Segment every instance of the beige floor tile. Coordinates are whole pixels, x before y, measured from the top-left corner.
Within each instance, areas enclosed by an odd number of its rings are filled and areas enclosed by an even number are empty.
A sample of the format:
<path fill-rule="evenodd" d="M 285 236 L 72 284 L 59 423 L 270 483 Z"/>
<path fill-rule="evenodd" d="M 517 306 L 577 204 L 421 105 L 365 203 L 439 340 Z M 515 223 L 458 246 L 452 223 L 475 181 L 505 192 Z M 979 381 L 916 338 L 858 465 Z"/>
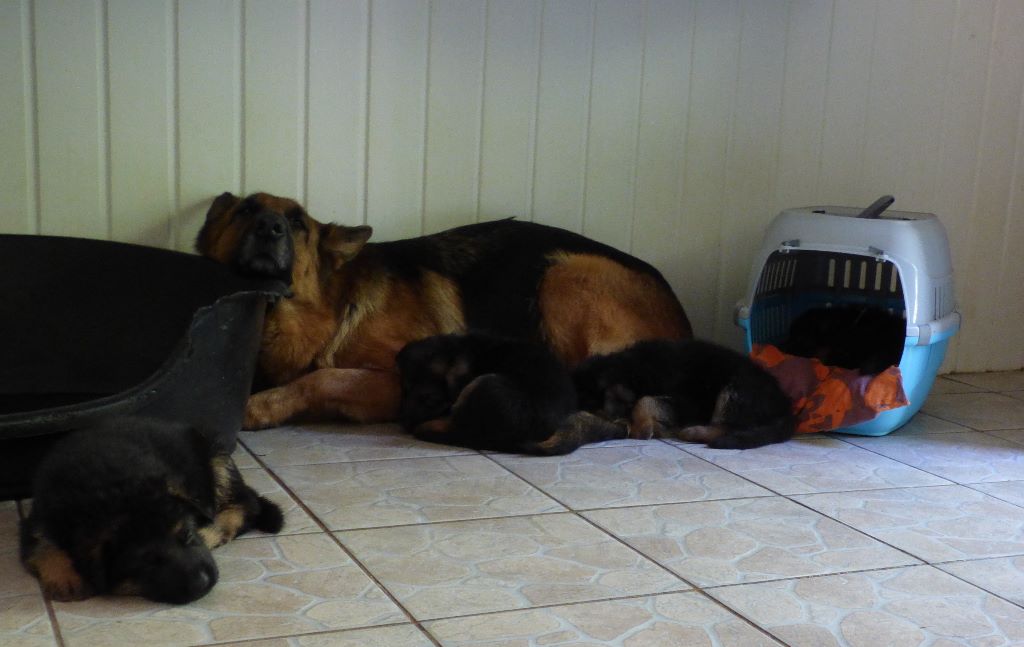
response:
<path fill-rule="evenodd" d="M 927 565 L 906 568 L 742 585 L 710 590 L 713 596 L 793 647 L 821 647 L 835 645 L 866 647 L 925 645 L 952 647 L 956 645 L 975 645 L 996 646 L 1021 644 L 1024 639 L 1024 610 Z"/>
<path fill-rule="evenodd" d="M 336 530 L 541 513 L 565 510 L 562 506 L 492 461 L 480 454 L 448 457 L 324 464 L 275 468 L 276 472 L 294 493 L 330 528 Z"/>
<path fill-rule="evenodd" d="M 257 468 L 259 465 L 248 450 L 240 443 L 239 443 L 232 454 L 232 458 L 239 469 Z"/>
<path fill-rule="evenodd" d="M 425 627 L 446 647 L 544 647 L 552 645 L 627 647 L 657 647 L 711 645 L 723 647 L 751 647 L 778 644 L 767 636 L 698 593 L 678 593 L 635 599 L 602 601 L 427 622 Z"/>
<path fill-rule="evenodd" d="M 472 450 L 423 442 L 402 431 L 398 425 L 345 425 L 325 423 L 277 428 L 254 432 L 242 432 L 239 437 L 243 444 L 269 466 L 302 465 L 322 463 L 454 455 L 459 454 L 476 454 Z"/>
<path fill-rule="evenodd" d="M 421 630 L 410 624 L 397 625 L 297 636 L 250 641 L 227 643 L 219 643 L 220 647 L 432 647 L 434 644 Z"/>
<path fill-rule="evenodd" d="M 935 379 L 929 395 L 952 393 L 960 393 L 979 392 L 985 390 L 979 387 L 967 384 L 959 380 L 959 375 L 955 374 L 947 376 L 939 376 Z"/>
<path fill-rule="evenodd" d="M 950 433 L 970 431 L 967 427 L 919 412 L 905 425 L 883 437 L 897 437 L 911 435 L 939 433 Z M 836 434 L 840 438 L 847 439 L 858 437 L 866 437 L 849 434 Z"/>
<path fill-rule="evenodd" d="M 949 563 L 936 566 L 977 586 L 1017 604 L 1024 606 L 1024 557 L 1007 557 Z"/>
<path fill-rule="evenodd" d="M 784 494 L 790 494 L 882 488 L 923 486 L 944 484 L 948 481 L 834 438 L 816 437 L 812 438 L 799 438 L 783 443 L 747 450 L 717 450 L 695 445 L 687 445 L 686 450 L 774 491 Z"/>
<path fill-rule="evenodd" d="M 1024 428 L 1024 402 L 1003 394 L 993 393 L 961 393 L 934 395 L 928 399 L 922 410 L 931 415 L 978 430 L 1017 429 Z"/>
<path fill-rule="evenodd" d="M 667 444 L 650 440 L 646 444 L 608 448 L 584 448 L 566 456 L 544 457 L 496 455 L 494 459 L 570 508 L 581 509 L 693 501 L 699 500 L 767 495 L 766 490 Z"/>
<path fill-rule="evenodd" d="M 1003 500 L 1018 506 L 1024 507 L 1024 481 L 1007 481 L 987 483 L 981 483 L 969 485 L 973 489 L 978 490 L 996 498 Z"/>
<path fill-rule="evenodd" d="M 1020 445 L 1024 445 L 1024 429 L 1008 429 L 1006 430 L 993 430 L 985 432 L 987 434 L 996 437 L 1011 441 Z"/>
<path fill-rule="evenodd" d="M 867 437 L 849 438 L 847 441 L 874 452 L 958 483 L 973 483 L 1024 479 L 1024 449 L 1019 444 L 983 433 L 970 431 L 965 433 L 947 434 L 932 436 Z"/>
<path fill-rule="evenodd" d="M 257 467 L 239 470 L 246 483 L 261 495 L 266 497 L 280 506 L 285 518 L 285 524 L 280 534 L 296 534 L 312 532 L 320 532 L 320 527 L 279 484 L 271 475 L 262 468 Z M 252 536 L 260 536 L 263 534 L 255 531 Z"/>
<path fill-rule="evenodd" d="M 1024 390 L 1024 371 L 1003 371 L 1001 372 L 971 373 L 955 374 L 950 376 L 953 380 L 989 391 L 1017 391 Z"/>
<path fill-rule="evenodd" d="M 368 569 L 417 619 L 433 619 L 554 604 L 676 591 L 688 588 L 680 580 L 581 519 L 569 514 L 544 515 L 340 532 L 339 538 Z"/>
<path fill-rule="evenodd" d="M 642 553 L 694 584 L 704 587 L 913 564 L 919 561 L 863 534 L 781 497 L 691 503 L 586 512 L 585 516 Z"/>
<path fill-rule="evenodd" d="M 175 645 L 281 636 L 402 622 L 407 618 L 326 534 L 308 534 L 276 537 L 240 539 L 215 550 L 221 580 L 207 596 L 188 605 L 177 607 L 153 603 L 139 598 L 97 597 L 83 602 L 54 604 L 64 641 L 72 647 L 87 645 Z"/>
<path fill-rule="evenodd" d="M 0 598 L 30 595 L 40 595 L 37 581 L 25 571 L 20 562 L 19 555 L 19 523 L 17 507 L 15 501 L 2 501 L 0 505 Z"/>
<path fill-rule="evenodd" d="M 57 644 L 43 600 L 40 594 L 11 596 L 0 598 L 0 645 L 7 647 L 46 647 Z"/>
<path fill-rule="evenodd" d="M 1024 554 L 1024 509 L 963 486 L 934 487 L 804 495 L 793 498 L 816 510 L 928 562 L 936 562 Z"/>

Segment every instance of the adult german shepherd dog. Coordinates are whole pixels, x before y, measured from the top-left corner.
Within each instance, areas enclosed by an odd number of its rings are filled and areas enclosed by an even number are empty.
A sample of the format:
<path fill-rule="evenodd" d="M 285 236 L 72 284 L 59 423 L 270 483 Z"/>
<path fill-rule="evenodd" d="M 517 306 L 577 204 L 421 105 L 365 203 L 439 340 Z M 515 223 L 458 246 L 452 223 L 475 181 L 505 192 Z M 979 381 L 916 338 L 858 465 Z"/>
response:
<path fill-rule="evenodd" d="M 591 355 L 609 353 L 645 339 L 686 339 L 693 333 L 681 305 L 660 273 L 648 264 L 608 246 L 558 228 L 511 219 L 469 225 L 426 236 L 391 242 L 368 243 L 372 230 L 368 227 L 318 223 L 295 200 L 259 193 L 243 198 L 225 192 L 213 202 L 196 240 L 197 251 L 244 273 L 289 281 L 293 296 L 280 300 L 267 314 L 258 366 L 258 390 L 247 402 L 244 424 L 249 430 L 274 426 L 296 418 L 343 418 L 360 423 L 398 420 L 401 385 L 394 358 L 407 343 L 435 335 L 473 331 L 544 342 L 569 369 Z"/>

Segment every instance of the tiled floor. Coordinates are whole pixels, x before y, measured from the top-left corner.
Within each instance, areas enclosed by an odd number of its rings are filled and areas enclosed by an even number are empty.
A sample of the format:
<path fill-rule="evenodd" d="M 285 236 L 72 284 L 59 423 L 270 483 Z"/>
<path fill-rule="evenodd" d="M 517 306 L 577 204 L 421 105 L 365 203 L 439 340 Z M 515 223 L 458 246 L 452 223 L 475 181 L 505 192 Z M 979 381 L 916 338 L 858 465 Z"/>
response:
<path fill-rule="evenodd" d="M 16 561 L 17 505 L 0 502 L 0 645 L 171 645 L 226 644 L 376 647 L 466 646 L 513 647 L 541 646 L 840 645 L 1024 645 L 1024 372 L 940 377 L 923 412 L 902 430 L 885 437 L 818 436 L 742 453 L 659 441 L 625 441 L 584 448 L 566 457 L 545 458 L 490 454 L 419 443 L 390 426 L 350 427 L 314 425 L 243 434 L 238 460 L 249 483 L 286 507 L 287 528 L 281 535 L 245 537 L 215 551 L 222 578 L 211 594 L 188 607 L 169 607 L 127 597 L 48 605 Z"/>

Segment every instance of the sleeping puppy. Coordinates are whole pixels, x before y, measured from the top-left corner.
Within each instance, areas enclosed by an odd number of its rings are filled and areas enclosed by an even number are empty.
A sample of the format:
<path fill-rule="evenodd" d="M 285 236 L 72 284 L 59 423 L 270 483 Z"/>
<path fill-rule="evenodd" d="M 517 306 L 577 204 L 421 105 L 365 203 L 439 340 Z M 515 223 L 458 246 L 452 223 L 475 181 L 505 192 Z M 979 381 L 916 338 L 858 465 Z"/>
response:
<path fill-rule="evenodd" d="M 906 339 L 906 320 L 901 316 L 875 306 L 846 304 L 829 307 L 817 307 L 806 310 L 792 322 L 787 337 L 778 347 L 787 354 L 818 359 L 826 365 L 856 370 L 862 375 L 875 375 L 900 362 Z"/>
<path fill-rule="evenodd" d="M 744 355 L 708 341 L 642 341 L 614 354 L 592 357 L 580 364 L 573 374 L 581 407 L 611 420 L 623 420 L 628 424 L 630 438 L 664 437 L 704 443 L 713 448 L 743 449 L 785 441 L 794 434 L 795 424 L 791 402 L 773 377 Z"/>
<path fill-rule="evenodd" d="M 75 432 L 57 442 L 35 472 L 31 512 L 21 525 L 21 560 L 26 569 L 40 580 L 45 596 L 58 600 L 76 600 L 102 594 L 140 595 L 158 602 L 186 603 L 204 596 L 218 580 L 218 570 L 209 550 L 253 528 L 276 534 L 284 524 L 280 509 L 246 485 L 229 454 L 214 447 L 202 433 L 186 425 L 145 418 L 123 417 Z"/>
<path fill-rule="evenodd" d="M 399 415 L 404 426 L 420 439 L 480 449 L 546 455 L 567 453 L 586 443 L 625 437 L 626 427 L 607 422 L 593 415 L 577 411 L 577 399 L 570 375 L 550 350 L 541 344 L 475 333 L 464 335 L 438 335 L 407 344 L 396 357 L 403 387 Z"/>

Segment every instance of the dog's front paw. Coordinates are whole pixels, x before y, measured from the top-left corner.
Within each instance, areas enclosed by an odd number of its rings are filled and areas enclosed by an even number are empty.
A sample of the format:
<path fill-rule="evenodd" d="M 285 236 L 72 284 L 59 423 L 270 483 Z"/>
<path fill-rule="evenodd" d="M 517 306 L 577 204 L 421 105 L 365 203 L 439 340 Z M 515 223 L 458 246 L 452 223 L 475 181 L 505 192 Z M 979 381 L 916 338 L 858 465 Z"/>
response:
<path fill-rule="evenodd" d="M 277 426 L 282 423 L 283 419 L 279 412 L 279 405 L 271 393 L 267 391 L 251 395 L 246 404 L 242 426 L 246 430 L 259 430 Z"/>
<path fill-rule="evenodd" d="M 93 592 L 72 564 L 69 557 L 61 551 L 55 551 L 45 556 L 37 565 L 39 579 L 44 596 L 54 601 L 73 601 L 86 599 L 92 596 Z"/>

